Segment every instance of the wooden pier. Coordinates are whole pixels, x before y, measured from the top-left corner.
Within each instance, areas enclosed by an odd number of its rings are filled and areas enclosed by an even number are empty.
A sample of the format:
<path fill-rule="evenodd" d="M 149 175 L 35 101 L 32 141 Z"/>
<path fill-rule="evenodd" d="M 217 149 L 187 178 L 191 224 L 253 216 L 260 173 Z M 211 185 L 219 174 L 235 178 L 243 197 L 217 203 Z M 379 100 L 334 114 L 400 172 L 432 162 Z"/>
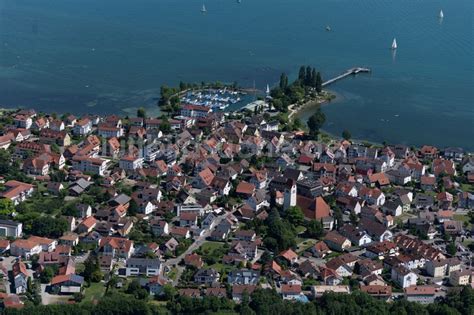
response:
<path fill-rule="evenodd" d="M 345 78 L 351 75 L 355 75 L 359 73 L 368 73 L 372 71 L 368 68 L 356 67 L 348 70 L 342 74 L 336 77 L 322 83 L 322 87 L 324 87 L 333 83 L 337 81 Z"/>

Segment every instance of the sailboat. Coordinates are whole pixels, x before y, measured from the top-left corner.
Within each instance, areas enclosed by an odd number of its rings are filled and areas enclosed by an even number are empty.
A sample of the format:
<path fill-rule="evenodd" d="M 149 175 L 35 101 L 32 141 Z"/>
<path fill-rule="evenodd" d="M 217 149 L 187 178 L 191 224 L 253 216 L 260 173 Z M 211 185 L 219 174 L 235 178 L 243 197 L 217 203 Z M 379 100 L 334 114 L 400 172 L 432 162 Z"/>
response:
<path fill-rule="evenodd" d="M 392 44 L 391 48 L 392 50 L 396 50 L 397 48 L 397 43 L 396 38 L 394 38 Z"/>
<path fill-rule="evenodd" d="M 267 83 L 266 90 L 266 94 L 269 95 L 270 93 L 270 89 L 268 84 Z"/>
<path fill-rule="evenodd" d="M 331 31 L 331 27 L 329 25 L 327 26 L 326 27 L 326 31 Z"/>
<path fill-rule="evenodd" d="M 440 10 L 439 14 L 439 18 L 441 19 L 445 17 L 444 16 L 443 10 Z"/>
<path fill-rule="evenodd" d="M 201 11 L 202 13 L 206 13 L 207 11 L 205 5 L 203 4 Z"/>

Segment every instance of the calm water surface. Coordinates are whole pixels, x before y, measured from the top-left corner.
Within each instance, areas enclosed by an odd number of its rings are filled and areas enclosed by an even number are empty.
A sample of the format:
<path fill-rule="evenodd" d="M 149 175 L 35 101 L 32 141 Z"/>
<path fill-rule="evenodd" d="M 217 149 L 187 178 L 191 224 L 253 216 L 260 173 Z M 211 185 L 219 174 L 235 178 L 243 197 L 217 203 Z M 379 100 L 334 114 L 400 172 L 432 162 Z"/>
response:
<path fill-rule="evenodd" d="M 144 105 L 156 113 L 155 102 L 162 84 L 173 85 L 180 81 L 237 81 L 242 85 L 264 89 L 267 83 L 274 84 L 283 70 L 294 77 L 300 64 L 310 64 L 320 69 L 326 79 L 354 66 L 368 66 L 373 73 L 342 81 L 330 87 L 340 96 L 337 102 L 325 107 L 328 118 L 326 129 L 336 135 L 348 128 L 355 138 L 415 144 L 458 145 L 474 151 L 473 4 L 472 0 L 244 0 L 240 4 L 232 0 L 204 0 L 208 13 L 200 14 L 202 0 L 0 0 L 0 107 L 33 106 L 42 110 L 63 112 L 134 113 L 136 107 Z M 389 48 L 395 36 L 399 47 L 395 56 Z M 440 8 L 446 17 L 441 22 L 438 18 Z M 312 111 L 304 111 L 300 117 L 307 118 Z M 325 31 L 326 25 L 331 25 L 332 32 Z"/>

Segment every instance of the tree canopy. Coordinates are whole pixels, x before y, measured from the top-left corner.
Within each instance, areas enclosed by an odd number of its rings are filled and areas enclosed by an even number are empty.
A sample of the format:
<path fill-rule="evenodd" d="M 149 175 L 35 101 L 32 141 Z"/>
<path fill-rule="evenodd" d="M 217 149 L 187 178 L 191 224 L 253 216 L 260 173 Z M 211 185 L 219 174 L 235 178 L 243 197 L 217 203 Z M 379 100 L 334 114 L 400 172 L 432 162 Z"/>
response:
<path fill-rule="evenodd" d="M 316 111 L 313 115 L 312 114 L 308 120 L 307 124 L 310 131 L 310 135 L 314 137 L 316 137 L 319 133 L 320 127 L 321 129 L 326 120 L 326 117 L 319 104 Z"/>

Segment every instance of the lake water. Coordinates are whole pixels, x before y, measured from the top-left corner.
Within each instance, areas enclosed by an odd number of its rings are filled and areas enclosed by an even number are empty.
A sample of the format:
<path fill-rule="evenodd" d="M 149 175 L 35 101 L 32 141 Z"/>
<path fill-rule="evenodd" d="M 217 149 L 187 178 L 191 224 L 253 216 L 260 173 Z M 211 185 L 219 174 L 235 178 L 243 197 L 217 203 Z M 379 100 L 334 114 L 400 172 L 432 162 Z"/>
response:
<path fill-rule="evenodd" d="M 473 0 L 242 0 L 242 4 L 233 0 L 0 0 L 0 107 L 28 106 L 47 111 L 83 113 L 134 113 L 137 106 L 145 106 L 153 113 L 158 112 L 155 105 L 161 84 L 175 85 L 181 80 L 190 82 L 211 81 L 237 82 L 241 85 L 263 89 L 267 83 L 275 84 L 283 70 L 295 78 L 300 64 L 309 64 L 318 68 L 326 79 L 355 66 L 367 66 L 373 73 L 343 80 L 330 87 L 339 95 L 338 101 L 324 108 L 328 118 L 325 129 L 338 136 L 344 128 L 350 130 L 355 138 L 413 144 L 457 145 L 474 150 Z M 395 56 L 389 48 L 394 36 L 399 44 Z M 207 14 L 200 14 L 203 1 L 207 8 Z M 438 17 L 441 8 L 445 17 L 441 22 Z M 307 111 L 300 115 L 306 119 L 311 113 Z M 332 32 L 325 31 L 326 25 L 331 25 Z"/>

